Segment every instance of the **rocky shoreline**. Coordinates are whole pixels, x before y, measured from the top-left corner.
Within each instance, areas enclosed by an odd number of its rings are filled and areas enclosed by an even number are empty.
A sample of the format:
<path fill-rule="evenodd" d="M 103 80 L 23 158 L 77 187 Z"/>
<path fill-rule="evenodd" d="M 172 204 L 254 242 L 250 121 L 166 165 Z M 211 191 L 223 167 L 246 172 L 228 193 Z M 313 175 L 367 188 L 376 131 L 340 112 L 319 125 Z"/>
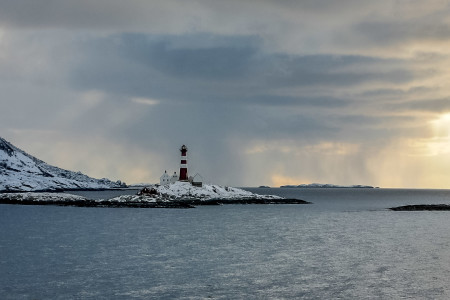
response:
<path fill-rule="evenodd" d="M 422 204 L 420 205 L 410 205 L 395 207 L 389 208 L 390 210 L 397 211 L 450 211 L 450 205 L 446 204 Z"/>
<path fill-rule="evenodd" d="M 52 205 L 63 206 L 86 207 L 113 207 L 118 208 L 122 207 L 139 208 L 193 208 L 197 206 L 212 205 L 239 204 L 310 204 L 310 202 L 298 199 L 280 199 L 257 197 L 259 198 L 213 199 L 180 199 L 168 200 L 156 199 L 150 196 L 129 196 L 126 198 L 121 197 L 109 199 L 94 200 L 71 194 L 57 193 L 30 193 L 6 193 L 0 194 L 0 204 L 33 205 Z"/>
<path fill-rule="evenodd" d="M 31 191 L 17 190 L 0 190 L 0 194 L 13 194 L 29 192 L 32 193 L 54 193 L 75 192 L 83 192 L 87 191 L 91 192 L 104 191 L 115 191 L 134 190 L 138 190 L 138 188 L 122 187 L 118 188 L 69 188 L 65 189 L 65 188 L 43 189 L 39 189 Z"/>

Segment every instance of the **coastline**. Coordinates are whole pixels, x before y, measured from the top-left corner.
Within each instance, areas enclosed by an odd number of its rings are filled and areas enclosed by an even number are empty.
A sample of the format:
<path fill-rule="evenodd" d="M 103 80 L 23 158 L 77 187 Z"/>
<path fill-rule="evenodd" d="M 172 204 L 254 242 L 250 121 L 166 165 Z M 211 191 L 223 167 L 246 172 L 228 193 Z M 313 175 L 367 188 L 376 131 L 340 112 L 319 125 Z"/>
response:
<path fill-rule="evenodd" d="M 144 195 L 125 195 L 109 199 L 103 199 L 95 200 L 71 194 L 52 192 L 27 192 L 25 193 L 0 193 L 0 204 L 23 205 L 50 205 L 63 206 L 86 207 L 110 207 L 119 208 L 123 207 L 138 208 L 193 208 L 197 206 L 236 204 L 310 204 L 312 203 L 299 199 L 273 198 L 269 196 L 265 197 L 260 195 L 253 197 L 219 198 L 205 199 L 193 198 L 166 199 Z"/>

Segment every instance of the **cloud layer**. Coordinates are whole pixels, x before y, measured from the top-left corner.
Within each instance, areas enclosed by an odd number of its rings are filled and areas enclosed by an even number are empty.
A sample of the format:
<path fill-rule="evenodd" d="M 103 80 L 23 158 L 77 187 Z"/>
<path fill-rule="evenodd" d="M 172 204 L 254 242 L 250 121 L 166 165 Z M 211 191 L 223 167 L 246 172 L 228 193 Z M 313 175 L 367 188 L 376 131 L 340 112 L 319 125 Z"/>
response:
<path fill-rule="evenodd" d="M 444 126 L 450 111 L 448 80 L 449 8 L 447 1 L 379 1 L 168 1 L 5 1 L 0 4 L 0 85 L 3 95 L 0 101 L 1 136 L 50 163 L 96 176 L 135 182 L 156 182 L 164 170 L 175 171 L 178 167 L 178 147 L 184 143 L 188 145 L 192 172 L 200 172 L 208 181 L 233 185 L 276 185 L 290 183 L 326 182 L 337 184 L 367 184 L 391 187 L 444 187 L 449 178 L 450 160 L 446 157 L 450 136 L 436 133 L 436 128 Z"/>

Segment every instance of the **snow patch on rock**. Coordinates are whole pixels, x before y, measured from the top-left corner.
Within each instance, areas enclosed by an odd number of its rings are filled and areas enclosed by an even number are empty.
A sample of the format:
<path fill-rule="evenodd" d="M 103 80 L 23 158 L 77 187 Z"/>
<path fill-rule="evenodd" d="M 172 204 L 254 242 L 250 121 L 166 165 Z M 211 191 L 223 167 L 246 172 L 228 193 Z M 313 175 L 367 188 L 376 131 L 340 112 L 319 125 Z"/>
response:
<path fill-rule="evenodd" d="M 18 201 L 22 201 L 27 202 L 25 201 L 42 202 L 57 202 L 63 200 L 67 202 L 76 201 L 84 201 L 88 200 L 84 197 L 77 195 L 62 193 L 50 193 L 46 192 L 42 193 L 30 192 L 25 193 L 20 193 L 2 194 L 2 196 L 8 196 L 11 200 Z"/>

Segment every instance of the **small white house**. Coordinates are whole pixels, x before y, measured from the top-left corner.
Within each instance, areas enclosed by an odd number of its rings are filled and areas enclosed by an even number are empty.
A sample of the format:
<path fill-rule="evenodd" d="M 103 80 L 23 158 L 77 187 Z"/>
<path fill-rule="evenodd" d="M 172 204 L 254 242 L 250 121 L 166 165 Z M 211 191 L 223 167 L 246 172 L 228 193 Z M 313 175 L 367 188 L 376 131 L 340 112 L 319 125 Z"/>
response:
<path fill-rule="evenodd" d="M 163 175 L 160 178 L 160 185 L 166 185 L 170 184 L 170 179 L 171 179 L 169 175 L 168 176 L 167 171 L 165 171 Z"/>
<path fill-rule="evenodd" d="M 189 177 L 189 182 L 194 186 L 202 187 L 203 183 L 203 179 L 201 175 L 198 173 L 197 173 L 193 176 Z"/>
<path fill-rule="evenodd" d="M 175 171 L 174 173 L 170 179 L 170 183 L 174 183 L 178 181 L 179 181 L 179 177 L 176 173 Z"/>

